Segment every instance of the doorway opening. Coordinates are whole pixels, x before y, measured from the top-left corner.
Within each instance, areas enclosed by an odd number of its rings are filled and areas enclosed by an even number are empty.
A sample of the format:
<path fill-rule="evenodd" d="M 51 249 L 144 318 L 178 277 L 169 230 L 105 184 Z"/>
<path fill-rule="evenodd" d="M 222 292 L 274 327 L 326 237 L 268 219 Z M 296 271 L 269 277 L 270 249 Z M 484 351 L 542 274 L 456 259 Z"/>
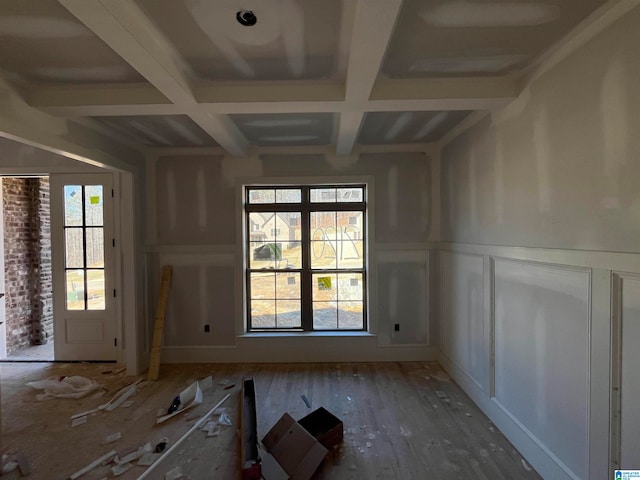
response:
<path fill-rule="evenodd" d="M 49 178 L 45 176 L 16 177 L 2 177 L 2 215 L 3 219 L 2 254 L 4 281 L 0 282 L 5 295 L 0 301 L 0 308 L 4 316 L 0 331 L 4 345 L 0 345 L 0 358 L 7 361 L 54 361 L 53 286 Z"/>

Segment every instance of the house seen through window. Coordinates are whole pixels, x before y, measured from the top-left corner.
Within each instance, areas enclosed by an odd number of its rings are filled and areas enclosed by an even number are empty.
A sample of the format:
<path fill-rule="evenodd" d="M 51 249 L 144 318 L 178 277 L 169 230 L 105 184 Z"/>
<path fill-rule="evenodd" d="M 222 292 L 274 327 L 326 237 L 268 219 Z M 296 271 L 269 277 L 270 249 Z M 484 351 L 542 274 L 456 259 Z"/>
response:
<path fill-rule="evenodd" d="M 246 226 L 246 249 L 247 331 L 262 331 L 365 330 L 366 326 L 366 191 L 365 185 L 271 187 L 265 186 L 247 187 L 245 200 Z"/>

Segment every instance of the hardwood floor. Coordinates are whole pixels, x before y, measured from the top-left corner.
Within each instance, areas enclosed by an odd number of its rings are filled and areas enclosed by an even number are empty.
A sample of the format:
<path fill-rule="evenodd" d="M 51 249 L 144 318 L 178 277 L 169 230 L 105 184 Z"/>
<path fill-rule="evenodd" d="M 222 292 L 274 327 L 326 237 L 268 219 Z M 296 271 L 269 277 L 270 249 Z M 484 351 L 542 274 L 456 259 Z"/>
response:
<path fill-rule="evenodd" d="M 239 440 L 238 436 L 240 387 L 244 378 L 253 377 L 255 382 L 259 438 L 263 436 L 285 411 L 299 419 L 322 405 L 344 422 L 344 441 L 340 448 L 330 453 L 314 476 L 315 480 L 380 479 L 540 479 L 509 442 L 436 363 L 314 364 L 232 364 L 162 365 L 158 382 L 141 382 L 132 406 L 90 416 L 86 424 L 71 428 L 71 415 L 94 408 L 103 403 L 122 387 L 137 379 L 107 372 L 115 369 L 112 364 L 0 364 L 1 437 L 0 445 L 4 451 L 17 451 L 29 457 L 32 468 L 30 479 L 64 479 L 110 450 L 115 450 L 122 456 L 148 442 L 154 445 L 167 436 L 171 445 L 228 392 L 232 395 L 225 404 L 233 423 L 233 427 L 223 427 L 219 436 L 206 437 L 206 432 L 196 431 L 157 467 L 150 479 L 163 479 L 166 471 L 177 467 L 191 480 L 239 479 Z M 93 378 L 106 386 L 103 398 L 63 399 L 37 400 L 38 391 L 24 385 L 30 381 L 61 375 Z M 158 426 L 154 425 L 157 410 L 167 408 L 174 396 L 192 382 L 212 375 L 213 387 L 205 391 L 203 404 Z M 81 480 L 113 478 L 108 466 L 100 466 L 81 476 Z M 128 480 L 136 479 L 145 471 L 143 467 L 135 466 L 117 478 Z M 104 437 L 120 431 L 122 438 L 108 445 L 102 445 Z M 235 385 L 226 391 L 220 383 L 228 382 Z M 5 478 L 21 478 L 16 470 Z M 308 408 L 300 395 L 305 395 L 312 407 Z"/>

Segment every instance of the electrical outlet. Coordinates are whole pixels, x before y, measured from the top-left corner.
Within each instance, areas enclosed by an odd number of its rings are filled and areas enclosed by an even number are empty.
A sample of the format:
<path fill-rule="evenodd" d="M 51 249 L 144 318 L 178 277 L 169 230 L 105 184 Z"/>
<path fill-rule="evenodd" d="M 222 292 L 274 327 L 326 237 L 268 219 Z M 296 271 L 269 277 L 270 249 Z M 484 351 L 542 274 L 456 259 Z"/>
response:
<path fill-rule="evenodd" d="M 210 331 L 210 326 L 209 324 L 205 324 L 204 327 L 204 331 L 205 333 L 209 333 Z"/>
<path fill-rule="evenodd" d="M 397 322 L 394 326 L 394 331 L 399 332 L 400 328 L 400 324 L 398 323 Z"/>

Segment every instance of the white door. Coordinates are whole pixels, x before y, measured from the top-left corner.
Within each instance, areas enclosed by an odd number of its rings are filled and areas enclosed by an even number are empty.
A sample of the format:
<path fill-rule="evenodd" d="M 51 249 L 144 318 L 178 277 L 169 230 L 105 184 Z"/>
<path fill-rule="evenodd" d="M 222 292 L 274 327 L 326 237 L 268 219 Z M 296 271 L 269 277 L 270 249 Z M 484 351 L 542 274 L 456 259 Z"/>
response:
<path fill-rule="evenodd" d="M 112 174 L 50 175 L 52 253 L 53 267 L 54 345 L 55 360 L 92 360 L 109 361 L 117 359 L 116 333 L 116 319 L 114 279 L 115 263 L 113 228 L 114 218 L 113 205 Z"/>

